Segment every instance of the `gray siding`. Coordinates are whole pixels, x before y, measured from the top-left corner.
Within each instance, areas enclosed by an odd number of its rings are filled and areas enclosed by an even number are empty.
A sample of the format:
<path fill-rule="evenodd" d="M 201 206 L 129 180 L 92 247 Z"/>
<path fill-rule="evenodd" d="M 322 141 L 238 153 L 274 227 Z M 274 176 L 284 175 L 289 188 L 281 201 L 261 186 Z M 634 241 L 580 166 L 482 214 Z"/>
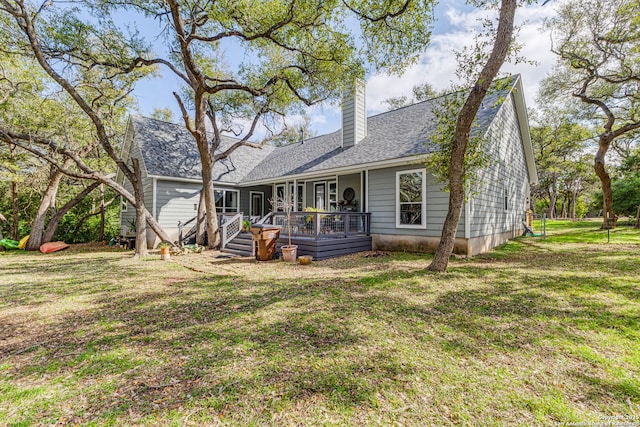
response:
<path fill-rule="evenodd" d="M 418 164 L 409 164 L 405 166 L 374 170 L 369 170 L 368 205 L 371 214 L 371 233 L 376 234 L 406 235 L 433 237 L 440 237 L 448 206 L 449 193 L 442 191 L 442 184 L 437 183 L 433 175 L 427 172 L 426 183 L 427 188 L 426 209 L 426 216 L 427 224 L 426 229 L 406 228 L 396 228 L 396 171 L 419 169 L 425 167 Z M 457 237 L 464 237 L 464 213 L 463 211 L 457 232 Z"/>
<path fill-rule="evenodd" d="M 346 95 L 343 99 L 342 108 L 342 146 L 346 148 L 355 145 L 364 138 L 367 134 L 366 101 L 366 84 L 360 81 L 355 83 L 354 87 Z"/>
<path fill-rule="evenodd" d="M 258 186 L 240 188 L 240 210 L 247 217 L 250 213 L 250 192 L 260 192 L 264 193 L 264 212 L 265 216 L 271 210 L 271 206 L 268 200 L 272 198 L 273 186 L 268 185 Z"/>
<path fill-rule="evenodd" d="M 148 177 L 144 166 L 144 162 L 140 161 L 141 169 L 145 208 L 154 215 L 152 211 L 153 207 L 153 179 Z M 121 212 L 120 222 L 121 228 L 121 232 L 124 234 L 129 228 L 129 224 L 135 221 L 135 208 L 128 203 L 128 207 L 127 212 Z M 141 154 L 138 144 L 132 143 L 129 157 L 127 163 L 129 167 L 133 170 L 132 158 L 142 159 Z M 129 192 L 133 194 L 133 188 L 129 180 L 124 177 L 124 186 Z"/>
<path fill-rule="evenodd" d="M 306 192 L 305 197 L 305 208 L 308 207 L 313 207 L 315 202 L 314 197 L 314 189 L 313 182 L 311 181 L 306 181 L 305 184 L 305 188 Z"/>
<path fill-rule="evenodd" d="M 121 211 L 120 222 L 121 229 L 121 233 L 124 234 L 130 229 L 129 225 L 135 221 L 135 208 L 131 204 L 127 202 L 127 212 Z M 127 180 L 125 180 L 124 185 L 125 189 L 130 192 L 134 192 L 133 191 L 131 183 Z"/>
<path fill-rule="evenodd" d="M 156 189 L 156 216 L 157 220 L 162 227 L 177 227 L 179 220 L 183 223 L 196 216 L 197 212 L 193 207 L 199 203 L 200 190 L 203 186 L 199 183 L 177 182 L 158 179 Z"/>
<path fill-rule="evenodd" d="M 494 142 L 489 147 L 492 157 L 491 166 L 478 175 L 476 193 L 471 199 L 470 208 L 471 213 L 470 230 L 471 237 L 477 237 L 518 230 L 521 226 L 522 217 L 526 208 L 526 202 L 529 195 L 529 185 L 527 169 L 522 139 L 517 120 L 514 101 L 511 94 L 504 102 L 496 118 L 489 128 L 487 135 Z M 504 209 L 504 187 L 507 189 L 508 209 Z"/>
<path fill-rule="evenodd" d="M 338 176 L 338 200 L 344 200 L 343 194 L 346 188 L 352 188 L 355 192 L 355 196 L 354 200 L 358 211 L 362 212 L 364 208 L 362 202 L 360 173 Z"/>

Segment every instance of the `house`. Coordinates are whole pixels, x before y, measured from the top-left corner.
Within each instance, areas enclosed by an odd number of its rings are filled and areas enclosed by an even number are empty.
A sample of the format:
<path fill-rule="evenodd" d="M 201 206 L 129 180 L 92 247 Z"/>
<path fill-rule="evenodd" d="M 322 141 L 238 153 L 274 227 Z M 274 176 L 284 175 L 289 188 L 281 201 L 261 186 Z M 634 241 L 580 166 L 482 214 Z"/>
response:
<path fill-rule="evenodd" d="M 341 130 L 282 147 L 242 148 L 214 166 L 217 211 L 229 218 L 250 217 L 255 222 L 270 212 L 269 200 L 275 195 L 292 195 L 296 202 L 293 231 L 304 254 L 307 249 L 321 258 L 368 248 L 391 250 L 432 251 L 437 247 L 448 206 L 448 195 L 421 161 L 428 152 L 428 141 L 436 129 L 434 106 L 443 101 L 441 97 L 366 118 L 365 92 L 363 84 L 344 100 Z M 530 186 L 538 181 L 530 136 L 521 78 L 513 75 L 509 86 L 488 96 L 479 111 L 477 131 L 487 136 L 492 163 L 477 175 L 477 191 L 467 196 L 459 225 L 454 252 L 472 255 L 481 253 L 521 233 L 522 216 L 527 208 Z M 134 115 L 130 120 L 122 154 L 127 160 L 134 156 L 141 159 L 146 204 L 159 223 L 174 237 L 178 237 L 178 222 L 184 223 L 196 215 L 201 186 L 199 157 L 193 138 L 182 126 Z M 134 217 L 134 211 L 123 206 L 120 222 L 125 230 Z M 306 247 L 305 238 L 332 245 L 324 254 L 318 246 Z M 263 221 L 282 224 L 282 215 L 276 213 Z M 306 208 L 313 208 L 324 213 L 301 213 Z M 223 139 L 223 145 L 234 143 L 232 138 Z"/>

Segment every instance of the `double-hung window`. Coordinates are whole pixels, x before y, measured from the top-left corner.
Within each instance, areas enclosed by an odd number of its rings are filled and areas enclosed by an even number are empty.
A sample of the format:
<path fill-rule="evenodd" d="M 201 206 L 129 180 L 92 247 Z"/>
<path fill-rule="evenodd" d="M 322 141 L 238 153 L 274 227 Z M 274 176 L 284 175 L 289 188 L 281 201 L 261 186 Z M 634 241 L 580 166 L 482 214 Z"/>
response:
<path fill-rule="evenodd" d="M 426 169 L 415 169 L 417 170 L 400 171 L 396 172 L 396 226 L 399 228 L 426 228 Z"/>
<path fill-rule="evenodd" d="M 215 203 L 217 212 L 222 213 L 238 213 L 239 190 L 214 190 L 215 199 Z"/>

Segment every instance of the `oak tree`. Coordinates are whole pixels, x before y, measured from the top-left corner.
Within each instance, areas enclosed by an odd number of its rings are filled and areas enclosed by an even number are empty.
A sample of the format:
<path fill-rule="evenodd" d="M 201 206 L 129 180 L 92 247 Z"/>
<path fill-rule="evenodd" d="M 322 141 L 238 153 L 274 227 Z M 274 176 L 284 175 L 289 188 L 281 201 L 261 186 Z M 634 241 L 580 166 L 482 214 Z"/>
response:
<path fill-rule="evenodd" d="M 552 51 L 559 57 L 554 73 L 542 83 L 547 99 L 564 101 L 569 96 L 582 102 L 584 118 L 597 124 L 598 147 L 594 159 L 594 170 L 600 180 L 603 196 L 604 227 L 608 226 L 607 218 L 615 218 L 610 175 L 606 166 L 607 153 L 617 139 L 640 128 L 640 31 L 640 3 L 636 0 L 572 0 L 560 5 L 557 16 L 546 23 L 551 32 L 553 44 Z"/>

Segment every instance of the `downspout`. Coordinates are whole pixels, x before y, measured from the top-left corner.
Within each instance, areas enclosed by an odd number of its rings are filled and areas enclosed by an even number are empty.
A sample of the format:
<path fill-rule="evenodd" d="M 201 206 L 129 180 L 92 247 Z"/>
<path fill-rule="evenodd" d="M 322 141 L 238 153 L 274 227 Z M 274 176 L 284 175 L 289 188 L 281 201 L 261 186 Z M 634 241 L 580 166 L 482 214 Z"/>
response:
<path fill-rule="evenodd" d="M 157 203 L 156 205 L 157 191 L 157 178 L 153 177 L 155 178 L 152 178 L 152 211 L 151 211 L 153 218 L 157 221 L 158 219 L 156 209 Z"/>
<path fill-rule="evenodd" d="M 152 177 L 152 207 L 151 214 L 153 218 L 157 221 L 158 219 L 156 211 L 157 201 L 156 203 L 157 193 L 157 179 Z M 155 247 L 156 240 L 159 236 L 152 234 L 151 240 L 147 234 L 148 243 L 147 245 L 151 244 L 151 248 Z"/>
<path fill-rule="evenodd" d="M 465 211 L 464 230 L 464 236 L 466 240 L 466 248 L 467 246 L 466 256 L 469 257 L 471 256 L 471 210 L 470 205 L 471 199 L 469 194 L 467 190 L 466 199 L 464 206 Z"/>

